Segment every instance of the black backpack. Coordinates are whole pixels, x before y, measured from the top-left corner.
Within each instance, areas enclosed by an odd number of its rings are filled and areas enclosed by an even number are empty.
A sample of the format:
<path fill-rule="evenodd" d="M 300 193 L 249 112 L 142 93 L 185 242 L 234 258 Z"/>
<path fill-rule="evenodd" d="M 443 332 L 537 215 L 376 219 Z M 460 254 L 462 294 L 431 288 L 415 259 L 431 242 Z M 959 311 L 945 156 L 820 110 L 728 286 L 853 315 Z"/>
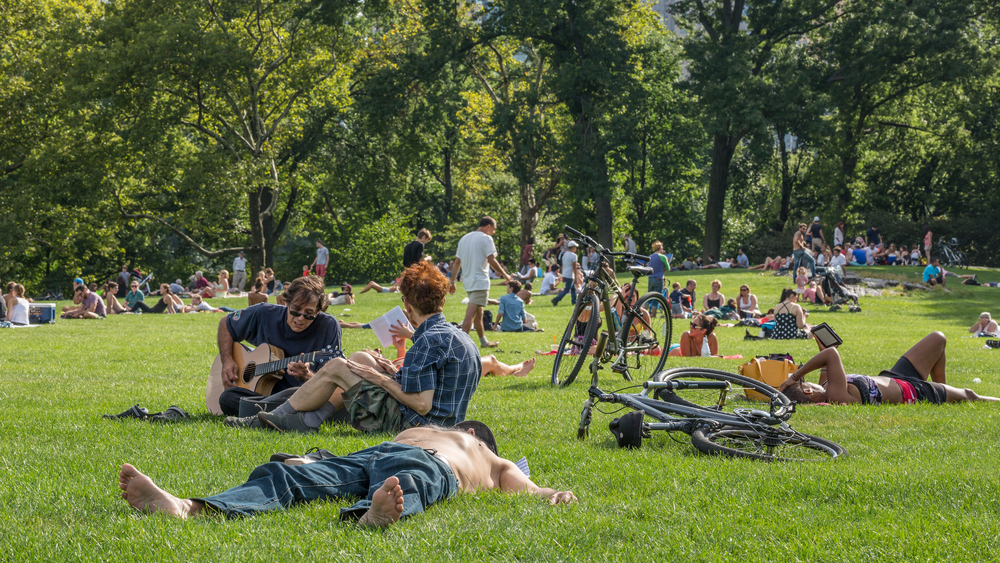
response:
<path fill-rule="evenodd" d="M 488 310 L 484 310 L 483 315 L 483 320 L 484 326 L 488 329 L 492 327 L 493 323 L 493 315 L 492 311 Z"/>

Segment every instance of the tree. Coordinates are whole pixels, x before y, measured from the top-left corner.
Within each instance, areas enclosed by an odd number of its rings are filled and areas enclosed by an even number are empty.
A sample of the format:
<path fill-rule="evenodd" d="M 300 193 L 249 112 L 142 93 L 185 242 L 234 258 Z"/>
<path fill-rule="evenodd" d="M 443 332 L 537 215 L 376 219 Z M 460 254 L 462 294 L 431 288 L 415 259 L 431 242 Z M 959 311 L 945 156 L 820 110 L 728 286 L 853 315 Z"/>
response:
<path fill-rule="evenodd" d="M 110 96 L 111 104 L 105 104 L 104 125 L 118 131 L 123 141 L 122 151 L 153 152 L 163 144 L 182 143 L 204 165 L 216 171 L 212 179 L 226 186 L 221 191 L 211 184 L 200 186 L 205 193 L 234 195 L 243 210 L 237 233 L 250 235 L 249 243 L 211 251 L 198 243 L 188 231 L 199 231 L 199 225 L 179 222 L 179 212 L 198 201 L 169 201 L 170 186 L 135 169 L 142 182 L 119 182 L 116 188 L 123 216 L 130 219 L 151 219 L 172 230 L 209 258 L 246 249 L 254 268 L 273 265 L 273 247 L 296 211 L 299 185 L 294 179 L 295 170 L 310 156 L 326 123 L 337 118 L 337 109 L 348 105 L 346 86 L 357 38 L 349 25 L 359 9 L 354 2 L 343 3 L 336 14 L 329 14 L 329 6 L 277 0 L 185 2 L 181 1 L 121 0 L 108 4 L 108 15 L 98 35 L 102 49 L 94 52 L 98 68 L 104 69 L 94 94 Z M 162 197 L 151 197 L 150 187 Z M 149 205 L 165 199 L 164 206 Z M 143 184 L 138 191 L 129 184 Z"/>
<path fill-rule="evenodd" d="M 751 132 L 766 127 L 767 108 L 773 101 L 771 83 L 776 49 L 799 40 L 806 34 L 827 24 L 843 14 L 836 9 L 842 0 L 797 0 L 772 2 L 767 0 L 680 0 L 671 7 L 671 11 L 688 33 L 683 41 L 689 65 L 687 84 L 700 102 L 702 119 L 712 139 L 703 251 L 704 255 L 719 256 L 731 162 L 741 141 Z"/>

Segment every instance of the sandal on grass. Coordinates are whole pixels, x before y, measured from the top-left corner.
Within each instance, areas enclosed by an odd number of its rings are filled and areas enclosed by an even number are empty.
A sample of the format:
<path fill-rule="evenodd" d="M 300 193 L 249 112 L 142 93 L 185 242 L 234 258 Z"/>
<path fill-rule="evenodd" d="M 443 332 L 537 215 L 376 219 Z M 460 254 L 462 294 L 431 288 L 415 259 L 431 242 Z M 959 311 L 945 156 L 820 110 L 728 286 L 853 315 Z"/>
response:
<path fill-rule="evenodd" d="M 103 419 L 119 419 L 134 418 L 144 420 L 150 416 L 147 409 L 137 404 L 122 413 L 115 415 L 103 415 Z"/>
<path fill-rule="evenodd" d="M 175 406 L 170 406 L 166 411 L 155 413 L 149 416 L 149 420 L 152 422 L 174 422 L 187 421 L 191 419 L 190 414 Z"/>

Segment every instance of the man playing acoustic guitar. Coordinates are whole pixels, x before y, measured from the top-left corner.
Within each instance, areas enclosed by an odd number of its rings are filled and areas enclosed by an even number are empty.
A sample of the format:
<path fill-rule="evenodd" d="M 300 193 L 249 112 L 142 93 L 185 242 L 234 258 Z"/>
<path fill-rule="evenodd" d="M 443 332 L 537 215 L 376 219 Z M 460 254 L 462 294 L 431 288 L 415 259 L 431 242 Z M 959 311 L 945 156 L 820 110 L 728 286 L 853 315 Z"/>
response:
<path fill-rule="evenodd" d="M 338 321 L 324 312 L 329 303 L 322 280 L 317 275 L 297 278 L 285 289 L 284 296 L 287 306 L 262 303 L 231 313 L 221 320 L 218 331 L 218 346 L 222 363 L 222 382 L 225 389 L 219 397 L 219 406 L 224 414 L 234 416 L 238 414 L 241 397 L 263 398 L 257 392 L 234 385 L 240 375 L 240 368 L 233 357 L 233 342 L 246 341 L 256 346 L 269 344 L 285 352 L 286 357 L 323 350 L 342 358 L 341 343 L 341 331 Z M 288 365 L 285 375 L 271 390 L 272 394 L 300 386 L 315 375 L 308 363 L 294 362 Z"/>
<path fill-rule="evenodd" d="M 450 282 L 432 265 L 421 260 L 404 271 L 399 284 L 406 315 L 415 328 L 412 348 L 407 352 L 401 370 L 379 353 L 355 352 L 349 360 L 340 357 L 330 360 L 283 404 L 273 411 L 242 418 L 228 417 L 226 425 L 306 432 L 315 431 L 334 409 L 345 408 L 348 419 L 356 429 L 367 432 L 398 432 L 408 428 L 430 424 L 448 427 L 464 421 L 468 404 L 478 385 L 483 367 L 478 349 L 467 334 L 446 320 L 442 312 Z"/>

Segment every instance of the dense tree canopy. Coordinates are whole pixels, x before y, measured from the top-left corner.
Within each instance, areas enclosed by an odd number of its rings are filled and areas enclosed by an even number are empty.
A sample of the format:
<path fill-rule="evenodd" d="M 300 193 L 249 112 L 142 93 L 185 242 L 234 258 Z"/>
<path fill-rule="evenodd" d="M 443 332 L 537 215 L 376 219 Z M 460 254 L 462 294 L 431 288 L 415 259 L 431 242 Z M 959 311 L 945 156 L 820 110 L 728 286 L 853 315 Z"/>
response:
<path fill-rule="evenodd" d="M 254 268 L 272 266 L 285 279 L 312 261 L 313 240 L 322 237 L 331 251 L 331 282 L 389 279 L 398 271 L 401 248 L 419 227 L 436 234 L 428 250 L 437 259 L 451 259 L 457 239 L 487 213 L 499 219 L 499 257 L 513 266 L 529 239 L 541 253 L 566 223 L 588 231 L 607 245 L 629 232 L 644 250 L 656 239 L 677 256 L 728 256 L 744 245 L 754 259 L 788 251 L 789 227 L 816 214 L 828 225 L 844 219 L 851 235 L 878 221 L 889 240 L 912 246 L 927 226 L 940 235 L 957 236 L 977 262 L 995 266 L 1000 199 L 1000 119 L 997 27 L 1000 7 L 984 0 L 919 0 L 875 3 L 862 0 L 679 0 L 669 8 L 684 33 L 672 35 L 647 3 L 636 0 L 385 0 L 377 2 L 318 0 L 76 0 L 72 2 L 9 0 L 0 11 L 0 112 L 5 134 L 0 140 L 0 278 L 21 280 L 32 291 L 65 286 L 73 276 L 105 280 L 125 262 L 170 278 L 227 267 L 237 250 L 247 250 Z"/>

